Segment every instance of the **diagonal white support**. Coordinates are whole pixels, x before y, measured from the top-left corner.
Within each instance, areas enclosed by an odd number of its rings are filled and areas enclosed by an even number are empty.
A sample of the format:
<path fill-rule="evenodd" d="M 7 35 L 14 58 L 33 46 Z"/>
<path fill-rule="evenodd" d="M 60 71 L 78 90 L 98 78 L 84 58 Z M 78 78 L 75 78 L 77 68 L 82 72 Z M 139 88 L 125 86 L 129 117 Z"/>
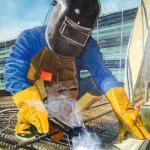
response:
<path fill-rule="evenodd" d="M 150 0 L 143 0 L 141 3 L 141 5 L 138 10 L 137 16 L 136 17 L 134 26 L 133 30 L 128 47 L 128 54 L 126 63 L 125 86 L 126 91 L 128 94 L 128 96 L 132 102 L 133 98 L 139 77 L 142 69 L 144 57 L 144 53 L 146 52 L 147 47 L 149 47 L 148 42 L 149 44 L 148 40 L 150 39 Z"/>
<path fill-rule="evenodd" d="M 144 141 L 145 140 L 139 140 L 132 138 L 128 138 L 128 139 L 121 142 L 118 142 L 112 145 L 114 146 L 120 150 L 139 150 Z"/>

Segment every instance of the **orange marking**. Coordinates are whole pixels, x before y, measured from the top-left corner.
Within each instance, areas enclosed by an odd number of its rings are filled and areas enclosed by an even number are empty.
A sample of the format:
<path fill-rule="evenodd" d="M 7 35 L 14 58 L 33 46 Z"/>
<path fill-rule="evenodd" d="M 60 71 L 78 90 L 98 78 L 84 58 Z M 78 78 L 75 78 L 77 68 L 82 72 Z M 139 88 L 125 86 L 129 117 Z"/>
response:
<path fill-rule="evenodd" d="M 40 74 L 40 79 L 46 81 L 52 81 L 52 77 L 54 75 L 50 72 L 47 72 L 42 70 Z"/>

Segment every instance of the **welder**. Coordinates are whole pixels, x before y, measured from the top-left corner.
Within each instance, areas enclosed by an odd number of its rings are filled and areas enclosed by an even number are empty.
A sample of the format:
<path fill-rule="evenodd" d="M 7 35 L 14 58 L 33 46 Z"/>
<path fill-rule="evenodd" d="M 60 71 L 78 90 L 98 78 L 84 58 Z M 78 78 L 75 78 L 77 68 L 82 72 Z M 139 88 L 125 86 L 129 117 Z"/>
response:
<path fill-rule="evenodd" d="M 18 121 L 16 127 L 16 134 L 20 136 L 30 136 L 32 131 L 30 129 L 31 124 L 35 126 L 37 130 L 40 134 L 44 133 L 48 133 L 51 127 L 48 121 L 48 114 L 43 102 L 47 97 L 47 93 L 44 87 L 53 87 L 56 85 L 55 91 L 48 93 L 61 95 L 65 91 L 69 91 L 69 96 L 73 99 L 77 99 L 78 93 L 80 90 L 80 69 L 86 69 L 90 72 L 92 77 L 101 93 L 107 97 L 112 106 L 114 111 L 120 122 L 120 130 L 118 136 L 119 139 L 123 139 L 127 131 L 131 133 L 135 137 L 139 139 L 150 139 L 150 135 L 144 127 L 140 119 L 138 112 L 133 108 L 128 99 L 122 84 L 116 80 L 109 69 L 105 66 L 100 49 L 97 43 L 90 35 L 94 24 L 99 13 L 100 8 L 97 0 L 58 0 L 53 3 L 47 26 L 41 26 L 26 30 L 22 32 L 15 43 L 12 47 L 10 54 L 6 62 L 4 77 L 5 77 L 6 89 L 13 95 L 12 97 L 16 105 L 19 109 L 18 116 Z"/>

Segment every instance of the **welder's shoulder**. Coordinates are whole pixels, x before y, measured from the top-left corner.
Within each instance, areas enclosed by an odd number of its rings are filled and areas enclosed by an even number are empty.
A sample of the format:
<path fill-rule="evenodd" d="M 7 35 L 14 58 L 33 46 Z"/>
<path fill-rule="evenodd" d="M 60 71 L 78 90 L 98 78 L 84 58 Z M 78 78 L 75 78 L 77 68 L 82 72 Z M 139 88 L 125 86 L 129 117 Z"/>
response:
<path fill-rule="evenodd" d="M 25 32 L 27 32 L 33 36 L 38 35 L 44 34 L 45 35 L 46 26 L 39 26 L 29 29 L 25 30 Z"/>
<path fill-rule="evenodd" d="M 45 26 L 39 26 L 41 27 L 30 28 L 32 29 L 27 29 L 22 32 L 21 33 L 17 39 L 13 47 L 12 48 L 12 52 L 14 49 L 17 53 L 18 50 L 18 52 L 22 51 L 26 52 L 24 51 L 30 51 L 30 54 L 32 50 L 33 54 L 34 54 L 42 49 L 46 46 L 45 33 Z"/>
<path fill-rule="evenodd" d="M 87 43 L 86 48 L 87 52 L 89 49 L 91 51 L 92 48 L 92 51 L 100 50 L 100 48 L 97 42 L 96 43 L 96 39 L 95 41 L 92 37 L 90 37 Z"/>
<path fill-rule="evenodd" d="M 45 38 L 45 27 L 43 26 L 40 27 L 37 27 L 25 30 L 22 32 L 21 33 L 18 37 L 15 43 L 13 44 L 15 45 L 12 45 L 10 54 L 11 58 L 15 58 L 13 57 L 23 60 L 25 60 L 25 58 L 28 60 L 30 60 L 28 59 L 36 54 L 45 47 L 46 43 Z"/>
<path fill-rule="evenodd" d="M 82 55 L 82 58 L 85 59 L 91 60 L 95 58 L 96 59 L 101 59 L 99 58 L 103 56 L 102 55 L 100 51 L 100 48 L 97 42 L 91 37 L 90 37 L 88 41 L 84 51 Z"/>
<path fill-rule="evenodd" d="M 41 40 L 39 39 L 44 38 L 45 32 L 45 28 L 47 27 L 43 26 L 39 26 L 37 27 L 32 28 L 28 29 L 27 29 L 23 31 L 22 32 L 19 37 L 19 39 L 25 39 L 29 41 L 36 40 L 34 39 L 38 39 Z"/>

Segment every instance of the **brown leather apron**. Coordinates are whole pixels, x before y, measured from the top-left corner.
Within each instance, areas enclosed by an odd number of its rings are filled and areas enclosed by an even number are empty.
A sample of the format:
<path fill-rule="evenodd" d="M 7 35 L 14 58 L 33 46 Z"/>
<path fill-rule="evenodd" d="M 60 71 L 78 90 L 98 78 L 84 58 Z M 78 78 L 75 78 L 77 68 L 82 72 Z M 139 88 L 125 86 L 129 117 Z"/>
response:
<path fill-rule="evenodd" d="M 72 94 L 78 95 L 78 84 L 76 67 L 75 63 L 75 59 L 71 58 L 66 58 L 59 56 L 55 53 L 50 51 L 47 47 L 42 50 L 36 55 L 31 59 L 30 67 L 28 73 L 27 72 L 27 77 L 28 81 L 34 84 L 39 80 L 43 80 L 45 84 L 46 87 L 49 87 L 49 91 L 47 91 L 56 95 L 60 93 L 61 94 L 63 93 L 61 92 L 69 91 L 69 93 L 74 93 Z"/>

